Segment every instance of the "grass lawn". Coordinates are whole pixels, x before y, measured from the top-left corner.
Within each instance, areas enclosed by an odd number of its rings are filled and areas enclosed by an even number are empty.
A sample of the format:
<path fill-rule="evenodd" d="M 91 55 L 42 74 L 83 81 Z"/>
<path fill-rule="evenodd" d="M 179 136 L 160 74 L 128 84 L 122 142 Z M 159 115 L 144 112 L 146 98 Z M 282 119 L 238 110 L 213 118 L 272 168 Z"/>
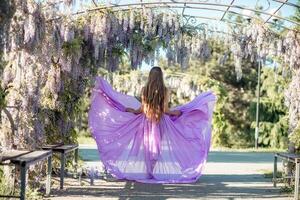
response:
<path fill-rule="evenodd" d="M 235 152 L 271 152 L 269 153 L 275 152 L 273 153 L 282 152 L 286 152 L 287 150 L 288 149 L 271 148 L 262 148 L 260 147 L 256 149 L 254 147 L 252 148 L 234 148 L 218 147 L 211 147 L 210 151 L 222 151 L 226 152 L 226 151 L 230 152 L 234 151 Z"/>
<path fill-rule="evenodd" d="M 215 151 L 232 152 L 283 152 L 287 151 L 286 149 L 268 148 L 261 148 L 255 149 L 254 147 L 252 148 L 234 148 L 216 147 L 211 147 L 210 151 Z M 96 144 L 95 140 L 91 137 L 86 135 L 79 135 L 78 138 L 78 143 L 81 145 L 96 145 Z"/>
<path fill-rule="evenodd" d="M 94 138 L 86 136 L 80 135 L 77 140 L 78 140 L 78 144 L 83 145 L 96 145 L 96 143 L 94 139 Z"/>

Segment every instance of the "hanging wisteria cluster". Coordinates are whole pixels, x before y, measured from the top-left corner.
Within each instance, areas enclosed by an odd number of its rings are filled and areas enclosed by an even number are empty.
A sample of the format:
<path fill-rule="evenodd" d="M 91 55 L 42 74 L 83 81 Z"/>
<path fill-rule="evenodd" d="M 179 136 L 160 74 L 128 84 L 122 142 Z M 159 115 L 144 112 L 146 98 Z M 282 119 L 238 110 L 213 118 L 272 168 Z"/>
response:
<path fill-rule="evenodd" d="M 242 59 L 250 59 L 251 62 L 256 62 L 259 60 L 265 61 L 267 57 L 281 59 L 288 68 L 293 69 L 298 68 L 300 64 L 300 35 L 298 32 L 291 30 L 284 37 L 280 36 L 273 32 L 260 21 L 259 20 L 255 20 L 236 33 L 233 29 L 233 35 L 226 40 L 227 47 L 229 46 L 234 58 L 235 62 L 235 67 L 238 81 L 242 76 Z"/>
<path fill-rule="evenodd" d="M 259 60 L 265 60 L 269 52 L 269 45 L 265 45 L 270 43 L 274 39 L 274 35 L 271 32 L 267 30 L 267 28 L 260 23 L 256 21 L 253 22 L 238 31 L 232 30 L 233 34 L 226 40 L 226 44 L 230 47 L 231 52 L 232 52 L 235 63 L 235 68 L 237 79 L 239 81 L 242 77 L 242 59 L 248 59 L 252 62 L 256 62 Z"/>
<path fill-rule="evenodd" d="M 291 69 L 299 69 L 300 67 L 300 33 L 291 30 L 291 31 L 288 32 L 283 41 L 283 45 L 281 41 L 280 46 L 281 44 L 280 49 L 284 48 L 285 51 L 284 56 L 284 61 L 290 68 Z"/>
<path fill-rule="evenodd" d="M 194 35 L 195 38 L 188 36 L 187 31 L 184 27 L 180 18 L 176 14 L 155 12 L 150 9 L 143 9 L 141 10 L 134 10 L 118 12 L 101 11 L 82 15 L 71 20 L 56 20 L 52 21 L 49 31 L 51 31 L 55 50 L 59 53 L 64 50 L 70 48 L 74 48 L 74 40 L 81 38 L 83 43 L 89 47 L 89 50 L 93 52 L 93 58 L 97 66 L 104 67 L 110 71 L 115 71 L 118 67 L 122 58 L 127 55 L 133 69 L 139 68 L 144 60 L 149 65 L 154 65 L 154 60 L 158 58 L 161 47 L 166 48 L 168 63 L 176 63 L 180 64 L 182 68 L 187 68 L 189 60 L 191 55 L 199 59 L 207 60 L 210 56 L 211 50 L 207 41 L 199 36 Z M 64 57 L 61 61 L 64 68 L 69 69 L 73 62 L 78 63 L 81 56 L 79 44 L 79 49 L 72 54 L 65 53 Z"/>
<path fill-rule="evenodd" d="M 298 68 L 295 72 L 294 77 L 293 75 L 292 80 L 288 88 L 285 92 L 285 103 L 286 105 L 289 109 L 289 126 L 291 134 L 296 128 L 298 124 L 299 127 L 300 119 L 300 74 L 300 69 Z M 300 137 L 300 136 L 298 136 L 298 141 Z"/>
<path fill-rule="evenodd" d="M 210 56 L 210 49 L 208 43 L 205 39 L 188 37 L 177 15 L 166 13 L 156 13 L 149 9 L 133 10 L 126 12 L 113 13 L 109 12 L 94 14 L 87 17 L 82 15 L 86 19 L 83 29 L 83 37 L 86 42 L 92 45 L 94 53 L 94 59 L 101 65 L 105 65 L 108 70 L 113 71 L 117 70 L 121 57 L 128 54 L 132 69 L 137 69 L 144 60 L 147 64 L 154 65 L 154 60 L 158 58 L 160 50 L 162 47 L 167 49 L 167 58 L 170 63 L 176 63 L 180 64 L 182 68 L 187 68 L 189 60 L 189 54 L 199 59 L 207 60 Z M 66 29 L 67 33 L 63 33 L 71 36 L 66 38 L 72 38 L 74 34 L 68 32 L 70 30 Z M 54 43 L 60 43 L 56 41 Z"/>
<path fill-rule="evenodd" d="M 4 70 L 2 82 L 3 86 L 11 88 L 7 97 L 7 101 L 10 106 L 16 106 L 16 109 L 10 110 L 17 128 L 14 142 L 16 146 L 32 149 L 36 148 L 50 138 L 55 141 L 56 139 L 63 140 L 64 138 L 58 136 L 64 135 L 66 138 L 71 139 L 70 134 L 74 133 L 74 116 L 76 103 L 85 90 L 85 85 L 84 78 L 91 78 L 91 73 L 88 64 L 84 69 L 79 61 L 81 58 L 81 51 L 85 49 L 80 42 L 73 41 L 70 34 L 63 35 L 59 32 L 57 24 L 47 22 L 40 5 L 34 2 L 16 1 L 16 11 L 9 29 L 10 34 L 5 37 L 6 41 L 5 46 L 5 59 L 9 61 Z M 60 44 L 53 42 L 55 37 L 60 39 Z M 5 133 L 6 127 L 1 125 L 0 130 Z M 52 137 L 46 137 L 46 133 Z M 88 55 L 87 51 L 84 55 Z M 71 60 L 71 64 L 67 62 Z"/>
<path fill-rule="evenodd" d="M 177 74 L 166 72 L 164 74 L 164 78 L 166 86 L 172 91 L 172 97 L 170 98 L 171 102 L 177 101 L 176 104 L 183 104 L 187 98 L 190 100 L 194 99 L 196 96 L 208 88 L 204 85 L 199 84 L 197 76 L 194 77 L 190 75 L 186 74 Z M 132 71 L 126 78 L 126 76 L 114 73 L 110 76 L 109 74 L 103 77 L 110 82 L 117 91 L 131 95 L 140 98 L 141 94 L 142 88 L 146 83 L 147 78 L 148 74 L 140 71 Z"/>
<path fill-rule="evenodd" d="M 11 37 L 11 41 L 9 50 L 18 48 L 23 45 L 28 49 L 32 49 L 43 39 L 46 27 L 47 25 L 47 33 L 52 35 L 55 52 L 60 54 L 63 49 L 77 47 L 73 40 L 80 38 L 90 46 L 98 65 L 105 64 L 105 67 L 111 71 L 117 70 L 121 56 L 128 55 L 133 69 L 137 68 L 141 65 L 142 61 L 152 64 L 159 53 L 159 48 L 166 47 L 166 57 L 170 63 L 179 63 L 183 68 L 187 68 L 190 57 L 206 60 L 210 57 L 211 49 L 205 35 L 195 34 L 191 37 L 182 19 L 176 14 L 164 12 L 164 13 L 155 12 L 151 9 L 144 9 L 115 12 L 103 11 L 80 15 L 79 17 L 69 16 L 67 20 L 62 18 L 45 22 L 45 18 L 54 15 L 45 16 L 41 14 L 41 7 L 37 4 L 29 4 L 24 1 L 20 1 L 23 10 L 29 13 L 28 18 L 21 13 L 18 17 L 24 19 L 17 22 L 12 28 L 11 32 L 15 34 Z M 226 38 L 227 44 L 230 48 L 236 61 L 235 64 L 238 78 L 241 78 L 241 72 L 242 58 L 250 58 L 253 62 L 259 58 L 264 59 L 268 56 L 279 56 L 284 57 L 284 61 L 291 66 L 298 64 L 299 51 L 298 36 L 294 31 L 290 31 L 284 39 L 277 36 L 261 23 L 256 20 L 242 29 L 242 31 Z M 73 62 L 78 63 L 81 56 L 81 47 L 79 43 L 77 51 L 67 55 L 64 55 L 61 61 L 66 70 L 70 70 L 70 66 Z M 71 0 L 64 0 L 65 6 L 69 6 L 75 3 Z M 57 3 L 56 0 L 48 1 L 49 5 Z M 58 9 L 54 5 L 53 10 Z M 70 45 L 63 45 L 65 43 Z"/>

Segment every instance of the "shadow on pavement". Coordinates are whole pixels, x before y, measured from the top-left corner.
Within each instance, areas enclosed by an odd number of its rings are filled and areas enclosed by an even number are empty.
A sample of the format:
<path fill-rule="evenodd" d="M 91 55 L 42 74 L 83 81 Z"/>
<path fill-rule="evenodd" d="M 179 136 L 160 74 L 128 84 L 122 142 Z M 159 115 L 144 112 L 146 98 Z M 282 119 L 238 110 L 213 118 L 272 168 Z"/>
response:
<path fill-rule="evenodd" d="M 75 197 L 82 196 L 104 198 L 116 198 L 120 200 L 149 200 L 153 199 L 158 200 L 162 200 L 171 198 L 182 199 L 227 199 L 246 198 L 250 199 L 255 198 L 264 199 L 268 198 L 273 199 L 280 197 L 283 199 L 289 198 L 285 195 L 280 193 L 278 188 L 273 188 L 272 185 L 271 180 L 263 178 L 262 175 L 257 174 L 243 175 L 227 175 L 220 174 L 216 175 L 203 175 L 197 183 L 189 184 L 146 184 L 129 181 L 116 181 L 118 180 L 107 181 L 99 180 L 95 186 L 78 186 L 78 182 L 68 186 L 65 191 L 56 190 L 51 193 L 61 197 Z"/>

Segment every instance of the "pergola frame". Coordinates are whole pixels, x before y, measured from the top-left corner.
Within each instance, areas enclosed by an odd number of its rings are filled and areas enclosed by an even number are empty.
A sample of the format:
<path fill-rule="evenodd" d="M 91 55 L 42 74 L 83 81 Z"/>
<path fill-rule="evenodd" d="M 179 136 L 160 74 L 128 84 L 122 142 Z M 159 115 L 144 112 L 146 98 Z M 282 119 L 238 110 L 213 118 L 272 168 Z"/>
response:
<path fill-rule="evenodd" d="M 231 21 L 225 19 L 226 14 L 229 13 L 241 16 L 250 19 L 254 18 L 256 16 L 252 16 L 239 12 L 230 10 L 230 8 L 240 9 L 241 11 L 246 10 L 256 13 L 262 14 L 268 16 L 264 23 L 269 24 L 277 25 L 285 29 L 290 30 L 294 28 L 281 25 L 276 23 L 275 19 L 273 23 L 271 20 L 273 18 L 291 23 L 295 25 L 300 26 L 300 22 L 294 20 L 287 17 L 282 17 L 277 14 L 284 5 L 292 6 L 296 8 L 300 8 L 300 6 L 296 4 L 292 3 L 287 0 L 264 0 L 270 4 L 270 1 L 276 2 L 280 4 L 274 12 L 270 13 L 263 10 L 256 9 L 250 8 L 243 6 L 238 5 L 234 5 L 235 0 L 231 0 L 230 4 L 208 2 L 208 0 L 172 0 L 158 0 L 146 1 L 140 0 L 140 2 L 128 3 L 124 3 L 112 4 L 101 6 L 94 0 L 91 0 L 95 7 L 91 8 L 88 8 L 84 10 L 80 10 L 72 14 L 75 15 L 82 14 L 88 12 L 98 11 L 106 9 L 111 9 L 114 11 L 118 11 L 127 10 L 135 8 L 139 9 L 146 8 L 161 8 L 178 9 L 182 9 L 181 16 L 189 16 L 185 14 L 185 9 L 210 10 L 212 11 L 223 12 L 221 18 L 206 17 L 200 16 L 193 16 L 189 15 L 190 17 L 199 18 L 210 20 L 220 21 L 224 22 L 231 23 Z M 212 6 L 215 8 L 204 7 L 206 6 Z"/>

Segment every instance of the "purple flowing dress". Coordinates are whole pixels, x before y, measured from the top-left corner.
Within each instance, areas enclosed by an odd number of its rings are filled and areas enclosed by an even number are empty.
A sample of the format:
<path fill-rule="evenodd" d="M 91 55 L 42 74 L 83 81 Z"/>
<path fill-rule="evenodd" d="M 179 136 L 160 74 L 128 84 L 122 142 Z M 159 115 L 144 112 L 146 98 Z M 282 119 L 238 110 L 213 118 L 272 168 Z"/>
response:
<path fill-rule="evenodd" d="M 215 95 L 210 92 L 205 92 L 201 94 L 192 101 L 184 105 L 174 108 L 181 111 L 182 115 L 178 117 L 173 117 L 164 114 L 158 123 L 152 122 L 147 119 L 144 113 L 135 115 L 124 110 L 128 107 L 137 109 L 142 105 L 136 98 L 114 91 L 112 87 L 103 79 L 98 77 L 92 93 L 91 106 L 89 113 L 89 126 L 93 136 L 97 144 L 101 160 L 105 166 L 108 172 L 118 179 L 134 180 L 139 182 L 148 183 L 183 183 L 196 182 L 201 175 L 202 169 L 206 161 L 210 145 L 211 135 L 211 123 L 214 104 L 216 100 Z"/>

